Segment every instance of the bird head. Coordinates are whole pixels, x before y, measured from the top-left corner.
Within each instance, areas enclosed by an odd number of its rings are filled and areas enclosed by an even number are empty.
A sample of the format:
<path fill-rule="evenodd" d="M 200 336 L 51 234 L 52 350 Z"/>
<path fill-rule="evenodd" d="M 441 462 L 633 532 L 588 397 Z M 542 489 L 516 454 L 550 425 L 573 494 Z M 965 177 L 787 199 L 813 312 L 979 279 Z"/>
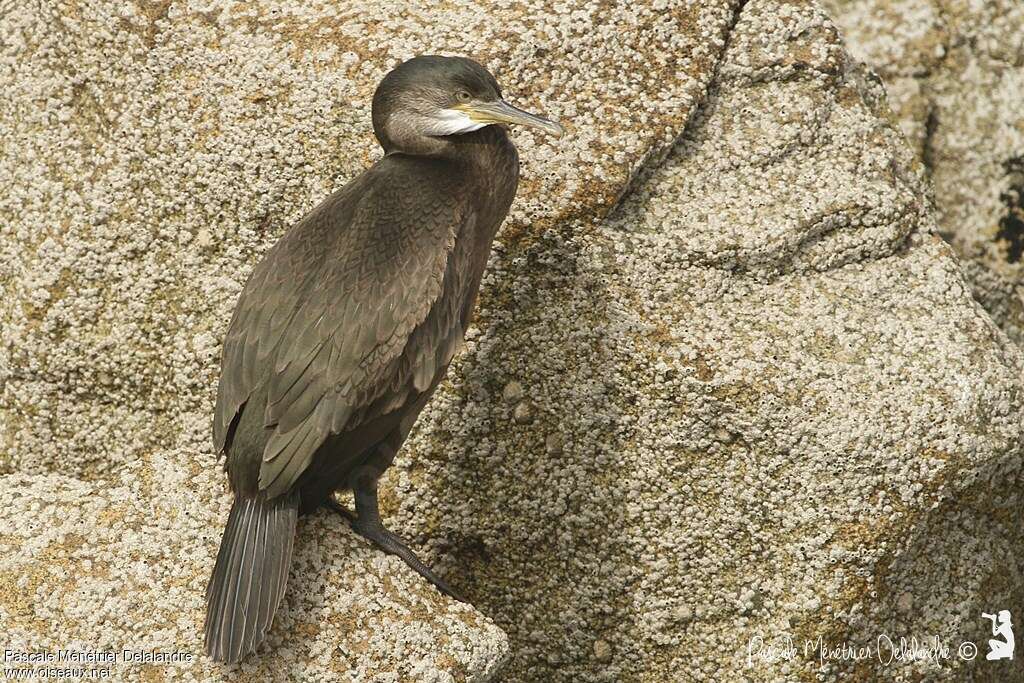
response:
<path fill-rule="evenodd" d="M 433 154 L 447 146 L 444 138 L 469 133 L 492 124 L 517 124 L 539 129 L 560 137 L 565 131 L 558 123 L 514 107 L 502 99 L 500 87 L 494 77 L 478 63 L 467 58 L 436 56 L 415 57 L 401 64 L 386 75 L 378 87 L 373 100 L 373 118 L 374 132 L 386 152 L 401 152 L 417 154 Z"/>

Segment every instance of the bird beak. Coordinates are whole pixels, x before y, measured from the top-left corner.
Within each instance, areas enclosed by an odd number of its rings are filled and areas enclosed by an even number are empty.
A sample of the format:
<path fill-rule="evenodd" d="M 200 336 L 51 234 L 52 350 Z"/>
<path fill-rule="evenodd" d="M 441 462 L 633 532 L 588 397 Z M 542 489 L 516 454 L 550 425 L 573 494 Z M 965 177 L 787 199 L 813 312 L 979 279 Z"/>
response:
<path fill-rule="evenodd" d="M 548 132 L 557 137 L 561 137 L 565 132 L 563 126 L 553 121 L 530 113 L 517 108 L 502 100 L 486 102 L 479 101 L 463 104 L 457 104 L 453 108 L 463 112 L 472 120 L 477 123 L 490 124 L 496 123 L 517 124 L 540 129 Z"/>

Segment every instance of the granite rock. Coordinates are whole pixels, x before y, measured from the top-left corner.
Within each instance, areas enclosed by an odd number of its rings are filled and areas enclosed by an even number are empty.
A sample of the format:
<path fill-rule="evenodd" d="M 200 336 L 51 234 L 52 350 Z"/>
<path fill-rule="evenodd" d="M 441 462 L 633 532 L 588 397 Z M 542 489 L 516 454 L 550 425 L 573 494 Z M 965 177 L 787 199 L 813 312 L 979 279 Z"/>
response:
<path fill-rule="evenodd" d="M 696 0 L 664 3 L 362 4 L 339 9 L 335 3 L 60 3 L 3 14 L 0 116 L 12 154 L 0 155 L 0 324 L 3 330 L 0 453 L 0 614 L 14 648 L 198 650 L 203 591 L 229 501 L 208 438 L 220 343 L 236 294 L 253 263 L 292 221 L 379 154 L 369 135 L 368 98 L 378 78 L 398 60 L 418 52 L 467 53 L 495 70 L 509 98 L 563 120 L 570 134 L 559 142 L 515 131 L 524 164 L 520 195 L 495 247 L 468 342 L 385 482 L 384 515 L 477 609 L 451 602 L 323 513 L 301 522 L 292 582 L 264 657 L 229 673 L 206 662 L 118 669 L 122 678 L 380 680 L 624 681 L 751 680 L 960 680 L 989 671 L 1012 680 L 1014 663 L 829 661 L 802 652 L 803 641 L 874 646 L 879 634 L 984 643 L 989 631 L 979 612 L 1022 608 L 1020 505 L 1024 356 L 976 302 L 953 251 L 939 238 L 924 171 L 899 129 L 880 79 L 849 57 L 837 30 L 818 5 L 807 0 Z M 788 637 L 802 650 L 791 659 L 750 656 L 751 644 Z"/>
<path fill-rule="evenodd" d="M 390 479 L 399 528 L 437 540 L 430 558 L 511 636 L 512 658 L 503 675 L 513 681 L 938 680 L 1019 676 L 1019 664 L 984 662 L 990 624 L 979 616 L 998 607 L 1022 610 L 1021 456 L 1024 358 L 974 300 L 958 259 L 938 235 L 921 167 L 896 124 L 879 78 L 849 57 L 834 25 L 814 2 L 751 0 L 741 10 L 706 96 L 665 163 L 644 173 L 608 221 L 573 221 L 497 261 L 486 282 L 478 331 Z M 951 659 L 885 662 L 903 639 L 929 644 L 933 636 L 951 648 Z M 527 388 L 536 413 L 529 427 L 510 423 L 500 393 L 511 381 Z M 870 648 L 870 657 L 851 661 L 817 653 L 818 637 L 826 648 Z M 979 662 L 957 656 L 962 641 L 980 646 Z M 546 437 L 562 434 L 560 455 L 547 454 Z M 798 651 L 790 658 L 777 654 L 789 638 Z"/>
<path fill-rule="evenodd" d="M 1024 344 L 1024 142 L 1024 4 L 1016 0 L 987 0 L 978 3 L 959 0 L 824 0 L 843 32 L 852 53 L 869 64 L 884 79 L 893 111 L 931 181 L 939 229 L 962 257 L 976 297 L 1017 344 Z"/>
<path fill-rule="evenodd" d="M 125 2 L 68 0 L 8 7 L 0 15 L 0 141 L 0 331 L 0 504 L 3 594 L 0 610 L 5 645 L 17 649 L 154 649 L 194 654 L 187 665 L 117 666 L 113 678 L 218 679 L 229 673 L 199 658 L 204 592 L 230 499 L 209 436 L 221 341 L 239 290 L 257 259 L 297 218 L 380 156 L 370 125 L 370 95 L 384 72 L 418 53 L 466 54 L 492 68 L 510 101 L 564 120 L 571 132 L 560 144 L 522 129 L 514 132 L 524 168 L 519 194 L 501 242 L 528 243 L 569 217 L 605 215 L 641 168 L 667 154 L 712 76 L 735 4 L 730 0 L 654 4 L 542 2 L 437 4 L 301 2 Z M 300 525 L 296 564 L 264 658 L 246 664 L 240 673 L 252 680 L 455 681 L 489 679 L 508 653 L 507 637 L 482 614 L 440 596 L 405 567 L 356 539 L 339 520 L 321 514 Z"/>
<path fill-rule="evenodd" d="M 493 622 L 470 606 L 444 597 L 398 561 L 352 535 L 339 516 L 320 515 L 301 521 L 288 590 L 261 654 L 232 667 L 214 663 L 201 654 L 204 592 L 227 506 L 216 482 L 220 475 L 188 463 L 195 456 L 178 449 L 153 454 L 146 462 L 125 466 L 116 478 L 90 482 L 56 474 L 0 476 L 0 502 L 4 530 L 0 537 L 0 609 L 3 621 L 3 648 L 19 652 L 72 650 L 87 653 L 114 653 L 117 661 L 86 666 L 56 664 L 56 669 L 106 671 L 108 680 L 388 681 L 489 681 L 508 654 L 508 638 Z M 126 659 L 131 657 L 173 657 L 142 662 Z"/>

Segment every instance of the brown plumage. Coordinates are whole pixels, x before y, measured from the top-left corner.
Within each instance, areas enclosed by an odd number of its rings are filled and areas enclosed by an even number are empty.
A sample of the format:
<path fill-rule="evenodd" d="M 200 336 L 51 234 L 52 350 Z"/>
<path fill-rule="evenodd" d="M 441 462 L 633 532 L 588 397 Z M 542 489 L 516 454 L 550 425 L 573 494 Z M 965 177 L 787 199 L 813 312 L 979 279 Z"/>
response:
<path fill-rule="evenodd" d="M 225 340 L 214 426 L 215 448 L 227 454 L 226 467 L 235 498 L 207 593 L 206 652 L 217 661 L 237 662 L 256 648 L 266 635 L 286 586 L 297 515 L 333 502 L 334 490 L 353 489 L 358 517 L 351 517 L 353 529 L 398 555 L 447 594 L 452 591 L 380 524 L 376 486 L 448 366 L 467 327 L 492 240 L 514 197 L 518 178 L 517 151 L 499 122 L 532 125 L 560 134 L 560 126 L 505 105 L 493 77 L 477 63 L 462 58 L 420 57 L 404 63 L 384 78 L 373 99 L 374 130 L 387 155 L 311 211 L 274 245 L 254 270 L 239 299 Z"/>

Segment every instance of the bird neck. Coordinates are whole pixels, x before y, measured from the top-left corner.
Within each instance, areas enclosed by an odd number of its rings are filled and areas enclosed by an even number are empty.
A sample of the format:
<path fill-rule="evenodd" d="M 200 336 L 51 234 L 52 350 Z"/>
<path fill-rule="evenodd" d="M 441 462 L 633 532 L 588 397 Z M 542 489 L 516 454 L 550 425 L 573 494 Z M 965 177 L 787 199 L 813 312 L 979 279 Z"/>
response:
<path fill-rule="evenodd" d="M 498 125 L 490 125 L 474 131 L 457 135 L 445 136 L 408 136 L 398 145 L 391 149 L 387 153 L 439 159 L 456 163 L 472 171 L 486 174 L 498 171 L 510 161 L 517 161 L 515 148 L 505 128 Z"/>
<path fill-rule="evenodd" d="M 498 174 L 506 174 L 514 171 L 518 176 L 518 159 L 516 150 L 505 128 L 499 125 L 489 125 L 476 131 L 444 138 L 448 143 L 444 157 L 468 167 L 476 177 L 490 178 Z"/>

